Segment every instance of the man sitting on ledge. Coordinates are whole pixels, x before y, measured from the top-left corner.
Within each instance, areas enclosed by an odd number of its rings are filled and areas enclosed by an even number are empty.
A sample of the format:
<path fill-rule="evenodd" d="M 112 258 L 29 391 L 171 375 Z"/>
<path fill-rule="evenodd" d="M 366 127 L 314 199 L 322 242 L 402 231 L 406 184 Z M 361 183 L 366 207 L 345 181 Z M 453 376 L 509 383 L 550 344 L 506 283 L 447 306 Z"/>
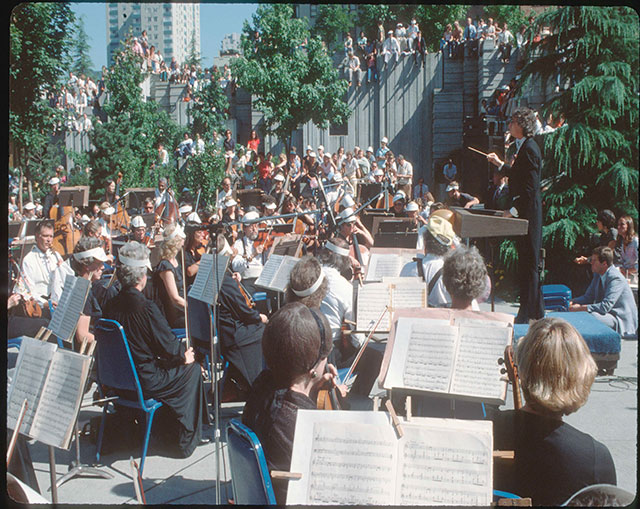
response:
<path fill-rule="evenodd" d="M 585 294 L 573 300 L 570 305 L 569 311 L 586 311 L 590 313 L 596 318 L 619 333 L 624 337 L 635 336 L 637 332 L 638 318 L 636 304 L 630 287 L 625 278 L 613 264 L 613 252 L 609 247 L 599 246 L 593 250 L 591 258 L 591 267 L 593 274 L 592 280 Z"/>

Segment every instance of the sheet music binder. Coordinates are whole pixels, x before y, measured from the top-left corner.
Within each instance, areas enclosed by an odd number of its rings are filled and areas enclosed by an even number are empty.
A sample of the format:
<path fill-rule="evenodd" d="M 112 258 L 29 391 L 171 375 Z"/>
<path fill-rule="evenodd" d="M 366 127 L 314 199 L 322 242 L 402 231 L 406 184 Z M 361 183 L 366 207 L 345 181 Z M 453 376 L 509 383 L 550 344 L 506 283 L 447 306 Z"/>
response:
<path fill-rule="evenodd" d="M 189 297 L 206 303 L 213 306 L 215 305 L 230 258 L 224 255 L 218 255 L 218 260 L 217 265 L 218 271 L 217 278 L 214 270 L 215 266 L 214 254 L 202 254 L 199 268 L 195 279 L 188 293 Z"/>
<path fill-rule="evenodd" d="M 54 311 L 50 322 L 48 328 L 54 335 L 66 342 L 72 342 L 76 327 L 84 306 L 91 284 L 90 280 L 80 277 L 75 277 L 71 275 L 67 275 L 65 281 L 62 294 L 57 306 Z"/>
<path fill-rule="evenodd" d="M 23 337 L 18 358 L 14 377 L 9 388 L 7 404 L 7 426 L 11 429 L 15 428 L 22 401 L 27 398 L 28 409 L 22 424 L 21 433 L 42 443 L 62 449 L 69 449 L 77 417 L 82 400 L 92 358 L 72 351 L 60 348 L 55 344 L 28 337 Z"/>
<path fill-rule="evenodd" d="M 257 280 L 254 285 L 260 287 L 279 292 L 284 292 L 288 284 L 290 274 L 293 268 L 300 259 L 290 256 L 284 255 L 284 256 L 272 254 L 269 258 Z"/>

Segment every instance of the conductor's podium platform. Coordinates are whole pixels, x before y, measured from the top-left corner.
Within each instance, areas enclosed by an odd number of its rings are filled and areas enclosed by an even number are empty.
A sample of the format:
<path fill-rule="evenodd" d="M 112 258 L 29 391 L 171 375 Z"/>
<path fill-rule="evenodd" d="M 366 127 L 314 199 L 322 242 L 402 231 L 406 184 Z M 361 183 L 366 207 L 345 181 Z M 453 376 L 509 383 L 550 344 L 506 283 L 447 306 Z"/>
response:
<path fill-rule="evenodd" d="M 588 312 L 551 312 L 546 315 L 547 317 L 560 318 L 568 322 L 575 327 L 582 336 L 587 344 L 598 367 L 599 375 L 605 374 L 611 375 L 617 366 L 617 362 L 620 357 L 621 345 L 621 338 L 620 334 L 602 323 Z M 527 333 L 529 326 L 528 324 L 514 324 L 514 343 Z"/>

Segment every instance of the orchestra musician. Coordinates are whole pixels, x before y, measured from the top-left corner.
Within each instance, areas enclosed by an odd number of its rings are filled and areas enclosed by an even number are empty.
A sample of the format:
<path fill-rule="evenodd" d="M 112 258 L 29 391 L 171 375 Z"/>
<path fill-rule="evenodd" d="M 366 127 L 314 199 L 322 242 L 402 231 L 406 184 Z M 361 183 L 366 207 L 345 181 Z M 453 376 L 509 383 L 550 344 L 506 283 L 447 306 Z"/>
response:
<path fill-rule="evenodd" d="M 351 208 L 346 208 L 338 215 L 338 221 L 339 227 L 338 236 L 351 245 L 353 242 L 352 236 L 357 235 L 360 245 L 369 248 L 373 247 L 374 240 L 371 234 L 364 226 L 359 218 Z"/>
<path fill-rule="evenodd" d="M 119 252 L 116 274 L 122 288 L 118 295 L 109 300 L 104 307 L 103 317 L 117 321 L 124 328 L 145 398 L 154 398 L 162 402 L 170 411 L 160 422 L 167 431 L 165 445 L 179 457 L 188 457 L 201 442 L 202 424 L 208 422 L 200 365 L 196 363 L 192 348 L 185 349 L 184 343 L 176 339 L 165 317 L 155 303 L 144 296 L 142 292 L 146 286 L 147 272 L 150 268 L 148 247 L 133 240 L 124 245 Z"/>
<path fill-rule="evenodd" d="M 159 262 L 154 268 L 153 285 L 157 292 L 159 306 L 163 311 L 171 328 L 185 328 L 184 308 L 185 304 L 185 297 L 183 287 L 182 268 L 177 259 L 184 245 L 185 235 L 183 229 L 176 223 L 170 223 L 165 228 L 163 235 L 164 240 L 159 249 Z"/>
<path fill-rule="evenodd" d="M 185 247 L 185 263 L 186 285 L 188 289 L 194 282 L 198 272 L 200 261 L 208 240 L 208 233 L 205 226 L 199 227 L 202 223 L 199 217 L 195 212 L 190 215 L 190 225 L 187 229 Z"/>
<path fill-rule="evenodd" d="M 114 179 L 109 179 L 105 185 L 103 202 L 106 202 L 112 205 L 120 198 L 116 193 L 116 183 Z"/>
<path fill-rule="evenodd" d="M 285 177 L 282 172 L 277 172 L 272 178 L 273 182 L 273 186 L 269 192 L 268 195 L 274 198 L 279 205 L 283 195 L 288 196 L 289 192 L 284 190 Z"/>
<path fill-rule="evenodd" d="M 515 351 L 515 359 L 525 403 L 520 410 L 498 411 L 492 416 L 494 431 L 494 449 L 515 451 L 515 458 L 508 462 L 494 463 L 494 489 L 516 493 L 522 497 L 531 497 L 534 506 L 562 505 L 573 493 L 586 486 L 597 484 L 616 484 L 616 472 L 612 457 L 606 446 L 563 421 L 563 416 L 574 413 L 587 402 L 597 371 L 596 365 L 585 341 L 572 325 L 559 318 L 544 318 L 533 323 L 525 336 L 519 339 Z"/>
<path fill-rule="evenodd" d="M 158 184 L 155 191 L 154 204 L 154 211 L 164 202 L 168 187 L 168 180 L 164 177 L 160 177 L 158 180 Z"/>
<path fill-rule="evenodd" d="M 400 190 L 394 195 L 393 200 L 393 204 L 391 212 L 393 213 L 395 217 L 406 217 L 405 210 L 406 198 L 406 194 Z"/>
<path fill-rule="evenodd" d="M 58 204 L 60 189 L 60 180 L 58 177 L 54 177 L 49 180 L 50 191 L 45 197 L 43 203 L 43 217 L 48 218 L 50 217 L 50 210 L 54 205 Z"/>
<path fill-rule="evenodd" d="M 269 216 L 274 216 L 277 208 L 276 200 L 273 196 L 265 195 L 262 199 L 262 214 L 265 219 L 265 224 L 269 225 L 276 224 L 280 224 L 284 223 L 284 219 L 281 218 L 277 219 L 268 219 Z"/>
<path fill-rule="evenodd" d="M 243 422 L 256 433 L 263 447 L 269 470 L 290 471 L 290 466 L 297 413 L 297 409 L 316 409 L 316 396 L 319 390 L 331 386 L 337 374 L 336 368 L 327 362 L 332 346 L 331 330 L 327 320 L 322 313 L 299 302 L 287 303 L 272 316 L 264 331 L 262 346 L 266 367 L 253 383 L 242 417 Z M 286 503 L 287 481 L 274 480 L 274 488 L 277 504 Z"/>

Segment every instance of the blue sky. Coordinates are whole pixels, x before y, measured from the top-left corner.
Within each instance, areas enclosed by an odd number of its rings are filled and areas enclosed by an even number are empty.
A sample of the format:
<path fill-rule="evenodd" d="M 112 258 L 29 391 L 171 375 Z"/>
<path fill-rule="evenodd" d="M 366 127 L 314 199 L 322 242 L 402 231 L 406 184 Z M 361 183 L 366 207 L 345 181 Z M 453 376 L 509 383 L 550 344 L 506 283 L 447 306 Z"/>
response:
<path fill-rule="evenodd" d="M 203 66 L 211 66 L 213 62 L 213 57 L 218 55 L 221 41 L 225 34 L 235 32 L 240 33 L 245 19 L 250 20 L 251 16 L 256 10 L 258 4 L 240 3 L 202 3 L 200 8 L 201 26 L 201 53 Z M 88 35 L 91 48 L 90 55 L 93 65 L 93 69 L 99 69 L 107 63 L 106 40 L 106 3 L 71 3 L 71 7 L 78 16 L 84 16 L 85 29 Z"/>

